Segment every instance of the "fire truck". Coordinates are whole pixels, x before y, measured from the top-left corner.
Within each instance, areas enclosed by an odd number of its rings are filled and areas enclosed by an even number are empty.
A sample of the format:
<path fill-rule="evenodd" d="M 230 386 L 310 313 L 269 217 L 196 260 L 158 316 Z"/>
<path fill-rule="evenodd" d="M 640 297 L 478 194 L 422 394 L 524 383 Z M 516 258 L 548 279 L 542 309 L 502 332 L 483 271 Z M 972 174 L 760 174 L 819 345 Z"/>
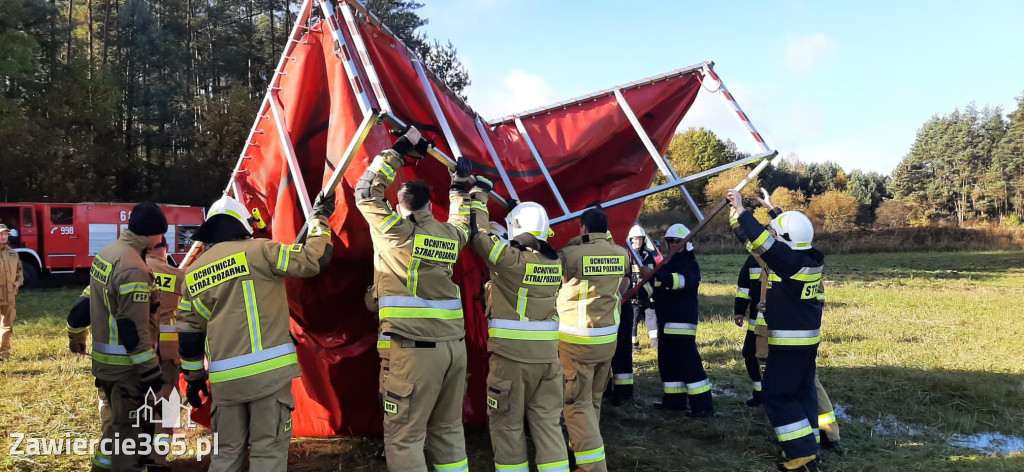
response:
<path fill-rule="evenodd" d="M 19 254 L 24 269 L 24 287 L 29 288 L 38 283 L 40 277 L 47 274 L 68 273 L 91 266 L 93 258 L 103 247 L 117 239 L 122 231 L 126 229 L 133 204 L 117 203 L 0 203 L 0 222 L 12 229 L 9 243 Z M 193 233 L 204 220 L 204 208 L 161 204 L 160 206 L 167 218 L 169 226 L 166 234 L 169 256 L 179 264 L 189 249 Z"/>

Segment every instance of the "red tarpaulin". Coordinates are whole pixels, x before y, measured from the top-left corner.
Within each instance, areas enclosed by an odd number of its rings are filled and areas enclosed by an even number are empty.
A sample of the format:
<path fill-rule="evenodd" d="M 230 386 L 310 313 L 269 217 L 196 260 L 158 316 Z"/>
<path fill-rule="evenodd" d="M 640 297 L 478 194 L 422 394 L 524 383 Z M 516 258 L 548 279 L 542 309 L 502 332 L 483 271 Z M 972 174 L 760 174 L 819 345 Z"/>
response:
<path fill-rule="evenodd" d="M 372 276 L 372 248 L 367 224 L 355 207 L 353 187 L 376 153 L 391 146 L 394 139 L 383 126 L 374 126 L 351 162 L 337 190 L 337 209 L 332 219 L 334 252 L 331 266 L 316 278 L 287 280 L 292 329 L 298 339 L 298 355 L 303 375 L 292 384 L 297 406 L 294 416 L 294 435 L 316 437 L 381 433 L 383 416 L 378 404 L 377 320 L 361 301 Z M 611 92 L 538 113 L 521 115 L 522 123 L 571 211 L 649 188 L 657 167 Z M 355 134 L 363 115 L 325 24 L 319 22 L 303 34 L 285 62 L 279 92 L 286 125 L 309 196 L 316 197 Z M 291 242 L 302 224 L 302 211 L 270 109 L 264 106 L 235 178 L 244 204 L 257 209 L 271 223 L 266 234 L 256 236 Z M 389 34 L 359 20 L 356 25 L 367 46 L 368 59 L 376 68 L 394 116 L 425 129 L 441 129 L 404 46 Z M 463 414 L 467 424 L 485 423 L 486 327 L 481 290 L 487 276 L 483 262 L 467 249 L 456 264 L 454 279 L 463 292 L 470 376 Z M 660 153 L 664 154 L 678 124 L 692 104 L 700 88 L 699 70 L 622 89 L 623 95 Z M 490 139 L 520 198 L 543 203 L 553 218 L 563 214 L 525 140 L 511 120 L 485 127 Z M 432 81 L 432 87 L 463 155 L 473 161 L 478 172 L 497 182 L 497 193 L 508 195 L 474 123 L 474 115 Z M 435 216 L 447 220 L 449 174 L 444 165 L 427 157 L 416 166 L 401 168 L 393 188 L 408 180 L 423 179 L 432 184 Z M 613 237 L 621 243 L 638 214 L 643 198 L 608 209 Z M 572 220 L 555 225 L 552 244 L 557 248 L 579 233 L 578 222 Z M 443 136 L 426 133 L 444 153 L 453 155 Z M 491 203 L 492 220 L 503 221 L 504 210 Z"/>

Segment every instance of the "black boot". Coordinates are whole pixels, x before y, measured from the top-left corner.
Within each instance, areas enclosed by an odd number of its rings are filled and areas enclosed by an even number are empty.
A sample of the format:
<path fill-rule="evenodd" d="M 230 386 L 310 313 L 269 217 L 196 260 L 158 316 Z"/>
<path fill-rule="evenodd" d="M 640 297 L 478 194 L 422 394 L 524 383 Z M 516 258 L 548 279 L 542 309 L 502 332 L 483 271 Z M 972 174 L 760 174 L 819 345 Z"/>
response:
<path fill-rule="evenodd" d="M 840 441 L 831 441 L 824 432 L 820 435 L 821 441 L 820 445 L 823 450 L 828 450 L 833 453 L 839 456 L 845 455 L 845 450 L 841 445 Z"/>
<path fill-rule="evenodd" d="M 749 407 L 754 407 L 762 405 L 761 395 L 761 391 L 757 390 L 752 390 L 752 396 L 746 400 L 746 405 Z"/>
<path fill-rule="evenodd" d="M 669 393 L 664 395 L 663 393 L 662 402 L 654 404 L 655 408 L 672 411 L 685 411 L 687 408 L 687 395 L 684 393 Z"/>
<path fill-rule="evenodd" d="M 610 398 L 610 403 L 614 406 L 622 406 L 625 402 L 633 400 L 634 395 L 634 385 L 616 385 L 613 389 Z"/>

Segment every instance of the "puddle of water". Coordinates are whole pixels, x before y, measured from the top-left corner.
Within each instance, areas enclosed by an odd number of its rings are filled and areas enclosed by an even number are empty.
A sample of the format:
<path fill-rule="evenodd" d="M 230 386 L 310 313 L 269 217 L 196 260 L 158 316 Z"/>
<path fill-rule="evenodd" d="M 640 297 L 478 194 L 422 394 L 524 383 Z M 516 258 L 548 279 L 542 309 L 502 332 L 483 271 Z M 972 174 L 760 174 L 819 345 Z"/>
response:
<path fill-rule="evenodd" d="M 1002 454 L 1006 455 L 1024 452 L 1024 438 L 1020 437 L 1004 435 L 1000 433 L 977 433 L 979 434 L 967 435 L 955 434 L 948 441 L 952 446 L 964 447 L 990 454 Z"/>
<path fill-rule="evenodd" d="M 740 397 L 740 394 L 735 391 L 731 389 L 724 388 L 720 388 L 714 385 L 712 388 L 713 395 L 717 397 Z"/>
<path fill-rule="evenodd" d="M 845 410 L 843 406 L 837 403 L 836 402 L 833 406 L 836 417 L 841 420 L 846 421 L 852 421 L 852 419 L 849 415 Z"/>
<path fill-rule="evenodd" d="M 872 429 L 875 434 L 883 436 L 922 436 L 926 433 L 921 426 L 903 423 L 899 421 L 892 415 L 887 415 L 879 419 Z"/>

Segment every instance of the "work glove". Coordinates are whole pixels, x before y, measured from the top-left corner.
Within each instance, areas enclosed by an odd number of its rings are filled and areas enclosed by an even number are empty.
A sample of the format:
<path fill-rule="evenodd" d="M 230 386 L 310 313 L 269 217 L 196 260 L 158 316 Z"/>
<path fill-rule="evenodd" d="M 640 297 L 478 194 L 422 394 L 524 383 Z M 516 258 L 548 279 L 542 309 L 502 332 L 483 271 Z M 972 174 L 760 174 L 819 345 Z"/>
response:
<path fill-rule="evenodd" d="M 165 383 L 161 375 L 157 375 L 149 380 L 142 381 L 142 387 L 141 387 L 143 395 L 147 395 L 149 391 L 151 391 L 158 395 L 162 389 Z"/>
<path fill-rule="evenodd" d="M 427 155 L 430 146 L 430 142 L 423 138 L 419 131 L 414 127 L 410 126 L 404 132 L 400 138 L 395 143 L 391 148 L 401 155 L 416 160 L 421 159 Z M 407 165 L 410 162 L 406 160 Z"/>
<path fill-rule="evenodd" d="M 517 206 L 520 202 L 520 201 L 510 197 L 506 199 L 506 202 L 508 206 L 508 210 L 510 211 Z"/>
<path fill-rule="evenodd" d="M 472 162 L 464 157 L 459 157 L 454 168 L 450 169 L 451 179 L 451 189 L 461 191 L 469 191 L 472 185 Z"/>
<path fill-rule="evenodd" d="M 73 339 L 69 339 L 69 349 L 72 353 L 79 354 L 87 354 L 86 349 L 86 345 L 84 341 Z"/>
<path fill-rule="evenodd" d="M 485 177 L 481 176 L 473 176 L 474 181 L 473 186 L 474 190 L 479 189 L 488 194 L 493 188 L 493 182 Z"/>
<path fill-rule="evenodd" d="M 312 208 L 312 215 L 315 217 L 321 217 L 329 218 L 335 210 L 336 203 L 335 200 L 335 196 L 332 194 L 329 196 L 322 192 L 317 197 Z"/>
<path fill-rule="evenodd" d="M 208 399 L 210 396 L 209 389 L 205 378 L 198 380 L 187 381 L 186 395 L 187 401 L 192 407 L 201 408 L 202 404 L 202 398 L 199 393 L 202 392 Z"/>

